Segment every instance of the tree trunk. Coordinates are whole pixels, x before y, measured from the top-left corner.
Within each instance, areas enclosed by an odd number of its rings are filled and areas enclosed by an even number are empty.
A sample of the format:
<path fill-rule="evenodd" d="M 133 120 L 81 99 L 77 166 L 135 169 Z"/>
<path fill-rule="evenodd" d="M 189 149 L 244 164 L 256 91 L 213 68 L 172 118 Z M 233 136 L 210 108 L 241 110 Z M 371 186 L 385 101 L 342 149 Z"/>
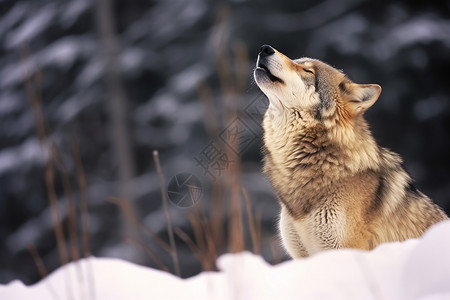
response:
<path fill-rule="evenodd" d="M 131 145 L 131 141 L 129 136 L 128 119 L 128 109 L 126 101 L 126 97 L 121 76 L 121 70 L 119 56 L 120 53 L 119 44 L 115 34 L 115 22 L 112 8 L 113 4 L 111 0 L 96 0 L 96 19 L 98 31 L 102 45 L 102 55 L 107 99 L 106 103 L 110 119 L 110 135 L 113 151 L 112 164 L 117 170 L 119 185 L 119 198 L 127 202 L 132 209 L 133 196 L 132 180 L 135 172 L 132 158 Z M 132 234 L 128 225 L 131 223 L 124 220 L 123 228 L 127 234 Z"/>

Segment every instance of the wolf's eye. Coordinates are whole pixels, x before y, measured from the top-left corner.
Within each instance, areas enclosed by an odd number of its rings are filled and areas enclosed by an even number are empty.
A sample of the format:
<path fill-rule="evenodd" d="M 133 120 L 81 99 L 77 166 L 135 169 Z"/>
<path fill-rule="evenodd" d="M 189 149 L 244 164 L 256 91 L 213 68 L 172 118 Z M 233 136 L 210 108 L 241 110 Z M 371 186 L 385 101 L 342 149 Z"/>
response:
<path fill-rule="evenodd" d="M 313 74 L 315 73 L 311 70 L 304 68 L 303 69 L 304 71 L 309 73 Z"/>

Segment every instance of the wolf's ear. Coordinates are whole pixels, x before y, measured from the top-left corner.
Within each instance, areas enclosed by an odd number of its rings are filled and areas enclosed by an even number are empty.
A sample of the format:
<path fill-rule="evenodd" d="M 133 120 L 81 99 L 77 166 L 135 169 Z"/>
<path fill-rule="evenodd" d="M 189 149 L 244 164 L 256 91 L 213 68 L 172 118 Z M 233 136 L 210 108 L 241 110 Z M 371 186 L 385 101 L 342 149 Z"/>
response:
<path fill-rule="evenodd" d="M 350 92 L 347 96 L 347 103 L 348 107 L 353 115 L 357 115 L 363 113 L 374 104 L 377 100 L 380 94 L 382 89 L 380 85 L 374 84 L 358 84 L 352 83 L 346 90 Z"/>

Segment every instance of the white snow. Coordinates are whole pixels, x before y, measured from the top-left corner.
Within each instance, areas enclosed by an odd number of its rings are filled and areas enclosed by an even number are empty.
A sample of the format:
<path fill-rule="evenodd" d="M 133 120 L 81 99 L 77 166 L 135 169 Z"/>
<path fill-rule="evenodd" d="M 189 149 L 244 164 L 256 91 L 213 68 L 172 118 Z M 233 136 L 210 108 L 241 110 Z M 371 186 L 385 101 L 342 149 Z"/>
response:
<path fill-rule="evenodd" d="M 199 84 L 207 78 L 209 74 L 209 70 L 210 70 L 206 64 L 202 62 L 190 66 L 175 75 L 170 79 L 169 86 L 169 90 L 173 91 L 172 90 L 181 95 L 195 91 Z"/>
<path fill-rule="evenodd" d="M 40 146 L 38 139 L 34 138 L 29 138 L 17 147 L 11 147 L 8 149 L 0 151 L 0 175 L 1 175 L 15 168 L 20 164 L 27 164 L 40 163 L 44 161 L 43 153 Z"/>
<path fill-rule="evenodd" d="M 22 2 L 17 2 L 9 11 L 4 14 L 0 20 L 0 37 L 4 34 L 10 31 L 12 27 L 18 23 L 21 19 L 23 19 L 26 14 L 29 7 L 28 5 Z"/>
<path fill-rule="evenodd" d="M 409 299 L 450 299 L 450 220 L 434 226 L 420 239 L 397 243 L 384 244 L 369 252 L 348 249 L 325 251 L 309 258 L 286 262 L 272 267 L 260 257 L 250 253 L 228 254 L 221 257 L 218 261 L 219 273 L 205 272 L 189 279 L 184 280 L 170 274 L 130 263 L 119 259 L 101 258 L 90 258 L 81 261 L 77 264 L 73 263 L 59 269 L 35 285 L 27 286 L 18 281 L 0 287 L 0 299 L 168 299 Z"/>
<path fill-rule="evenodd" d="M 90 1 L 84 0 L 78 0 L 74 1 L 71 1 L 71 2 L 64 5 L 64 9 L 62 9 L 60 17 L 60 22 L 64 25 L 62 26 L 68 27 L 72 25 L 80 16 L 82 14 L 87 10 L 93 5 Z"/>
<path fill-rule="evenodd" d="M 79 59 L 85 60 L 91 57 L 96 45 L 94 37 L 89 35 L 84 35 L 80 36 L 70 36 L 62 38 L 48 45 L 43 49 L 36 53 L 32 53 L 23 60 L 19 62 L 11 61 L 0 70 L 0 88 L 6 90 L 14 85 L 22 84 L 26 79 L 26 77 L 31 75 L 38 71 L 51 67 L 55 67 L 60 69 L 63 71 L 67 71 Z"/>
<path fill-rule="evenodd" d="M 81 114 L 79 113 L 87 107 L 94 104 L 100 100 L 96 95 L 96 91 L 88 90 L 81 90 L 80 92 L 76 93 L 71 97 L 67 99 L 59 106 L 56 114 L 56 118 L 61 122 L 61 124 L 67 123 L 71 121 Z"/>
<path fill-rule="evenodd" d="M 41 7 L 38 11 L 34 12 L 20 27 L 14 30 L 10 31 L 6 38 L 5 45 L 7 49 L 11 49 L 15 47 L 23 45 L 28 42 L 38 37 L 40 33 L 47 29 L 50 25 L 52 20 L 57 13 L 55 5 L 51 3 Z"/>
<path fill-rule="evenodd" d="M 24 101 L 21 97 L 21 93 L 15 93 L 8 91 L 2 91 L 0 94 L 0 118 L 8 117 L 21 110 L 24 106 Z"/>
<path fill-rule="evenodd" d="M 437 116 L 448 107 L 448 101 L 447 97 L 443 96 L 436 96 L 438 97 L 433 97 L 421 100 L 415 103 L 413 109 L 415 115 L 419 120 L 424 121 L 429 120 Z"/>
<path fill-rule="evenodd" d="M 385 35 L 380 36 L 379 40 L 373 43 L 372 51 L 367 53 L 370 57 L 382 60 L 390 58 L 403 49 L 415 44 L 419 45 L 434 42 L 440 42 L 448 47 L 450 44 L 450 21 L 446 20 L 436 19 L 426 15 L 422 16 L 418 16 L 391 28 Z"/>

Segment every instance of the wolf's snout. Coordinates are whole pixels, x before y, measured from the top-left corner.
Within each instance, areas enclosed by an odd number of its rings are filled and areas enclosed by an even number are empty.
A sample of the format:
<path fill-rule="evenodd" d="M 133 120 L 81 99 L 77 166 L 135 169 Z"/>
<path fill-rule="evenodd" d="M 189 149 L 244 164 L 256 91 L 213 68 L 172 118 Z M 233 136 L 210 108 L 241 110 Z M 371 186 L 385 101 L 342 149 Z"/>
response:
<path fill-rule="evenodd" d="M 265 44 L 266 45 L 263 45 L 260 49 L 260 54 L 259 52 L 260 57 L 264 57 L 269 56 L 275 53 L 274 49 L 270 46 Z"/>
<path fill-rule="evenodd" d="M 276 75 L 271 72 L 275 71 L 280 75 L 280 64 L 276 61 L 276 57 L 270 57 L 277 52 L 269 45 L 263 45 L 260 50 L 258 57 L 254 74 L 256 81 L 260 87 L 264 84 L 272 83 L 274 82 L 283 83 L 283 80 Z"/>

